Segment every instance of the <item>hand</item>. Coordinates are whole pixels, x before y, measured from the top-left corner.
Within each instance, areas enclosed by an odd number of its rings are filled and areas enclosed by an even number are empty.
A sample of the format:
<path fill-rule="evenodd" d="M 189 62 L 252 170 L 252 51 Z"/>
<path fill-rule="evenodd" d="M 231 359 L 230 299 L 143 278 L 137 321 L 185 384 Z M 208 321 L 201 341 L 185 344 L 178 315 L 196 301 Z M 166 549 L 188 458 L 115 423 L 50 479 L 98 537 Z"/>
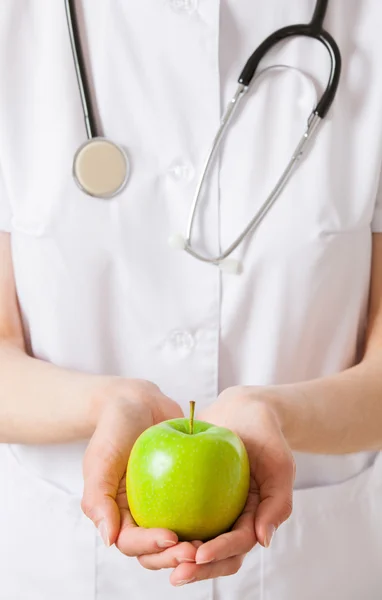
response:
<path fill-rule="evenodd" d="M 292 495 L 295 472 L 294 459 L 282 432 L 276 413 L 267 403 L 261 400 L 260 388 L 244 388 L 236 387 L 227 390 L 221 394 L 218 400 L 199 415 L 198 419 L 229 428 L 238 434 L 245 444 L 249 457 L 251 468 L 251 479 L 250 490 L 246 507 L 231 531 L 203 544 L 197 548 L 194 564 L 183 564 L 176 567 L 170 578 L 171 584 L 176 585 L 234 574 L 239 570 L 245 556 L 257 542 L 268 548 L 276 529 L 290 516 L 292 509 Z M 154 556 L 153 562 L 159 558 Z"/>
<path fill-rule="evenodd" d="M 190 543 L 177 544 L 178 539 L 175 533 L 164 529 L 144 529 L 137 527 L 128 509 L 125 484 L 126 467 L 131 449 L 138 436 L 149 427 L 166 419 L 182 417 L 183 413 L 177 404 L 162 394 L 157 386 L 146 381 L 119 379 L 115 378 L 102 392 L 102 400 L 95 431 L 85 453 L 83 469 L 84 475 L 84 490 L 82 502 L 82 510 L 94 522 L 107 546 L 115 543 L 121 552 L 129 556 L 138 556 L 161 553 L 166 548 L 176 548 L 176 565 L 184 558 L 195 559 L 196 548 Z M 165 567 L 174 566 L 174 556 L 166 554 L 162 560 Z"/>

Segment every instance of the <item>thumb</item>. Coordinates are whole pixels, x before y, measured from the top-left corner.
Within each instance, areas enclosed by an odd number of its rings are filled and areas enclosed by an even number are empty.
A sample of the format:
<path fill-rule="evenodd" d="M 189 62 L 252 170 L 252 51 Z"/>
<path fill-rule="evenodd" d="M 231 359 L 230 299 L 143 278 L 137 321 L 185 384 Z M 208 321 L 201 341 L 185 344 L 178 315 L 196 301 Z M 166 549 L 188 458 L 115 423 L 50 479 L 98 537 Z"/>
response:
<path fill-rule="evenodd" d="M 280 449 L 278 449 L 277 458 L 268 455 L 266 459 L 268 464 L 265 470 L 267 470 L 267 475 L 260 487 L 260 503 L 257 510 L 255 520 L 255 530 L 257 538 L 264 547 L 269 547 L 274 534 L 279 526 L 291 516 L 293 504 L 293 488 L 295 473 L 294 463 L 292 454 L 286 447 L 284 452 L 280 453 Z"/>
<path fill-rule="evenodd" d="M 81 508 L 86 516 L 91 519 L 97 528 L 104 543 L 107 547 L 116 542 L 120 529 L 120 512 L 114 497 L 114 487 L 109 484 L 105 481 L 95 479 L 93 481 L 85 480 L 84 492 L 81 504 Z"/>
<path fill-rule="evenodd" d="M 112 402 L 102 414 L 85 454 L 83 466 L 84 484 L 83 496 L 81 506 L 85 515 L 91 519 L 97 528 L 106 546 L 113 544 L 118 537 L 120 529 L 120 507 L 127 507 L 124 477 L 129 455 L 133 445 L 139 434 L 152 424 L 152 419 L 150 411 L 143 403 L 123 401 Z"/>

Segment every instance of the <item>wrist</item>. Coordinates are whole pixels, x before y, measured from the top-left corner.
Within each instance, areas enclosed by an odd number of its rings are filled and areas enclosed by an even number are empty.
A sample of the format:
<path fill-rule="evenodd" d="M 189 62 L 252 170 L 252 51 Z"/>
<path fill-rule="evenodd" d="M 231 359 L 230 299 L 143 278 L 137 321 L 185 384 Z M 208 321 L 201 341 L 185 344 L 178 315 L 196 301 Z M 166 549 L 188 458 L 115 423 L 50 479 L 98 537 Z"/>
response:
<path fill-rule="evenodd" d="M 295 418 L 293 414 L 293 403 L 289 395 L 284 392 L 284 388 L 280 386 L 271 386 L 259 389 L 259 400 L 265 404 L 270 409 L 271 409 L 279 425 L 281 431 L 290 445 L 293 438 L 293 427 Z"/>
<path fill-rule="evenodd" d="M 89 408 L 90 421 L 95 429 L 102 415 L 108 410 L 110 406 L 118 406 L 120 410 L 126 409 L 130 413 L 136 410 L 147 413 L 150 417 L 153 423 L 163 420 L 166 416 L 163 412 L 163 401 L 171 402 L 162 395 L 158 387 L 149 381 L 137 379 L 128 379 L 116 376 L 110 377 L 99 377 L 90 399 Z"/>
<path fill-rule="evenodd" d="M 96 376 L 90 389 L 89 388 L 88 405 L 88 418 L 92 432 L 96 429 L 101 416 L 110 404 L 113 397 L 113 389 L 115 385 L 115 378 L 113 377 Z"/>

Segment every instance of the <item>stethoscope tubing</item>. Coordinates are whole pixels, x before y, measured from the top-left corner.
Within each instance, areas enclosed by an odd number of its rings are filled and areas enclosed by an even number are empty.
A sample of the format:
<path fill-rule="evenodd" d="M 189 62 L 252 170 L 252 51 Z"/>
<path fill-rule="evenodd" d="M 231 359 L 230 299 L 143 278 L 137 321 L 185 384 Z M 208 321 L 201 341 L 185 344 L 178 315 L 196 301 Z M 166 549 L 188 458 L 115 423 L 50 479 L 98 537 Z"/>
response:
<path fill-rule="evenodd" d="M 326 116 L 336 96 L 341 74 L 341 55 L 337 44 L 332 36 L 322 28 L 328 5 L 328 0 L 317 0 L 311 23 L 306 25 L 291 25 L 278 30 L 265 39 L 249 58 L 239 77 L 237 90 L 226 110 L 206 161 L 193 201 L 184 241 L 183 248 L 188 254 L 201 261 L 218 265 L 224 262 L 260 224 L 284 189 L 292 174 L 307 148 L 307 143 L 311 141 L 321 122 Z M 276 45 L 292 37 L 309 37 L 323 44 L 329 54 L 330 62 L 330 72 L 326 88 L 310 115 L 308 119 L 307 127 L 286 167 L 271 192 L 245 228 L 227 248 L 217 256 L 208 257 L 195 250 L 192 245 L 192 233 L 198 207 L 206 178 L 229 123 L 237 109 L 241 100 L 257 76 L 259 65 L 267 53 Z"/>
<path fill-rule="evenodd" d="M 75 6 L 75 0 L 64 0 L 65 6 L 65 10 L 71 47 L 80 96 L 83 114 L 84 116 L 86 133 L 89 140 L 97 137 L 97 130 L 94 105 L 92 99 L 90 83 L 86 73 L 86 68 L 84 54 L 84 49 L 81 43 L 81 37 L 78 16 Z"/>

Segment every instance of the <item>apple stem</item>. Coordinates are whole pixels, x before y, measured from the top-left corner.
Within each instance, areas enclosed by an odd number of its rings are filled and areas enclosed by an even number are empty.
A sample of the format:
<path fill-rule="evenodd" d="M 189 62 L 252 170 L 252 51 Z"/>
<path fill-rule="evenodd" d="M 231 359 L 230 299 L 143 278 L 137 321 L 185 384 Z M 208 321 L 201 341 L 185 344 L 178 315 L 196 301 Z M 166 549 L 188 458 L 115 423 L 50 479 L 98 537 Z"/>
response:
<path fill-rule="evenodd" d="M 190 401 L 190 415 L 189 424 L 190 434 L 191 436 L 194 432 L 194 421 L 195 405 L 195 401 Z"/>

